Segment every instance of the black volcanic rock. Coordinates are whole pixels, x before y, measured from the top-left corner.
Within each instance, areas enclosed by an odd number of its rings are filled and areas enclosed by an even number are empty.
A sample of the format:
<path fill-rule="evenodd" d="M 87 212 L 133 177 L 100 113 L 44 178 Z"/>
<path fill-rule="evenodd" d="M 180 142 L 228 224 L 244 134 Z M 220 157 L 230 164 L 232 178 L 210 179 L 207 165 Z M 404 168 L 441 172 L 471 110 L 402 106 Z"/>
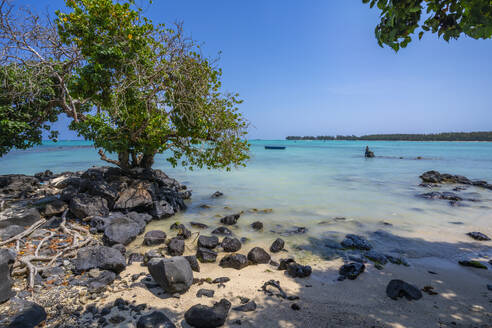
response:
<path fill-rule="evenodd" d="M 387 286 L 386 291 L 387 296 L 394 300 L 403 297 L 407 298 L 409 300 L 418 300 L 422 298 L 422 294 L 420 290 L 416 287 L 401 280 L 395 279 L 396 280 L 391 280 Z"/>

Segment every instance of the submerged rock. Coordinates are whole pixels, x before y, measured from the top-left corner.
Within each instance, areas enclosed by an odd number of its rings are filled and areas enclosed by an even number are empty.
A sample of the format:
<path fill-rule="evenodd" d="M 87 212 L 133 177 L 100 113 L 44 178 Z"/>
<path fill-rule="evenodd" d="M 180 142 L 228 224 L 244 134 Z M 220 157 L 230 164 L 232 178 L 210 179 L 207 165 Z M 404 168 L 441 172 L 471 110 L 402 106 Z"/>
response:
<path fill-rule="evenodd" d="M 208 225 L 202 223 L 196 222 L 190 222 L 190 224 L 193 228 L 202 229 L 207 229 L 208 227 Z"/>
<path fill-rule="evenodd" d="M 453 201 L 453 202 L 462 201 L 463 199 L 456 194 L 451 192 L 440 192 L 435 191 L 427 193 L 417 195 L 422 198 L 429 199 L 439 199 Z"/>
<path fill-rule="evenodd" d="M 251 225 L 252 228 L 257 231 L 263 229 L 263 223 L 259 221 L 255 221 L 257 222 L 253 222 Z"/>
<path fill-rule="evenodd" d="M 403 297 L 407 298 L 409 300 L 418 300 L 422 298 L 422 294 L 420 290 L 416 287 L 401 280 L 395 279 L 396 280 L 391 280 L 387 286 L 386 291 L 387 296 L 394 300 Z"/>
<path fill-rule="evenodd" d="M 220 197 L 224 195 L 222 192 L 218 191 L 214 192 L 211 196 L 212 198 L 216 198 Z"/>
<path fill-rule="evenodd" d="M 363 250 L 368 250 L 372 249 L 372 245 L 365 239 L 362 237 L 358 235 L 352 234 L 347 234 L 344 239 L 341 243 L 342 246 L 346 248 L 353 248 Z"/>
<path fill-rule="evenodd" d="M 232 225 L 236 224 L 240 216 L 240 213 L 236 213 L 238 214 L 234 214 L 226 216 L 220 219 L 220 222 L 227 225 Z"/>
<path fill-rule="evenodd" d="M 425 183 L 454 183 L 467 184 L 471 184 L 471 181 L 467 178 L 463 176 L 447 174 L 441 174 L 440 172 L 436 171 L 428 171 L 426 172 L 425 172 L 420 176 L 421 180 Z"/>
<path fill-rule="evenodd" d="M 212 234 L 223 235 L 231 235 L 233 234 L 231 230 L 230 230 L 226 227 L 221 226 L 212 231 Z"/>
<path fill-rule="evenodd" d="M 153 258 L 148 264 L 148 270 L 154 280 L 168 293 L 180 293 L 185 292 L 189 289 L 193 282 L 193 273 L 189 262 L 184 257 L 179 256 L 165 259 Z"/>
<path fill-rule="evenodd" d="M 216 303 L 211 307 L 199 304 L 191 307 L 185 314 L 185 321 L 190 325 L 197 328 L 213 328 L 222 326 L 225 322 L 232 304 L 224 298 L 220 302 Z"/>
<path fill-rule="evenodd" d="M 272 253 L 276 253 L 279 252 L 284 249 L 285 242 L 280 238 L 277 238 L 272 244 L 270 248 L 270 250 Z"/>

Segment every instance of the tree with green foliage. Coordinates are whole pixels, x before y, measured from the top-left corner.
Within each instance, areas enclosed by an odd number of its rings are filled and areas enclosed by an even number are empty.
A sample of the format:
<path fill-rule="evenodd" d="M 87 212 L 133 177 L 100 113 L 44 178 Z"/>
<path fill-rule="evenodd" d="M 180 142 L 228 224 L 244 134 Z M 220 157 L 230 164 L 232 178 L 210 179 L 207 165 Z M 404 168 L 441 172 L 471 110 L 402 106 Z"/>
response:
<path fill-rule="evenodd" d="M 365 3 L 370 3 L 371 8 L 376 5 L 381 11 L 381 19 L 375 30 L 375 35 L 380 46 L 387 45 L 397 51 L 401 48 L 405 48 L 412 40 L 412 35 L 418 33 L 419 40 L 427 32 L 436 33 L 446 41 L 457 39 L 463 34 L 475 39 L 488 39 L 492 37 L 492 1 L 488 0 L 361 0 Z"/>
<path fill-rule="evenodd" d="M 38 79 L 36 73 L 29 69 L 25 69 L 16 65 L 7 65 L 0 70 L 0 156 L 6 154 L 14 147 L 18 149 L 25 149 L 42 143 L 42 131 L 50 131 L 50 123 L 56 122 L 58 118 L 59 110 L 52 107 L 50 102 L 55 92 L 50 79 Z M 52 131 L 50 138 L 56 140 L 57 135 L 56 131 Z"/>
<path fill-rule="evenodd" d="M 248 144 L 245 138 L 247 122 L 238 111 L 237 105 L 242 103 L 237 94 L 224 94 L 221 90 L 221 70 L 215 67 L 216 61 L 204 57 L 200 52 L 200 47 L 193 41 L 184 37 L 181 25 L 177 25 L 172 29 L 160 24 L 153 24 L 151 20 L 143 16 L 141 9 L 136 7 L 133 0 L 115 2 L 111 0 L 66 0 L 67 12 L 56 11 L 56 20 L 43 23 L 37 16 L 29 15 L 32 25 L 19 23 L 9 18 L 10 10 L 2 10 L 0 43 L 6 56 L 2 66 L 17 65 L 23 68 L 40 67 L 44 69 L 46 79 L 53 81 L 52 108 L 66 113 L 72 120 L 70 127 L 88 140 L 93 141 L 102 159 L 126 169 L 138 167 L 151 168 L 156 154 L 169 151 L 169 160 L 173 166 L 180 164 L 186 167 L 228 168 L 244 164 L 248 157 Z M 117 154 L 117 159 L 108 158 L 104 152 Z"/>

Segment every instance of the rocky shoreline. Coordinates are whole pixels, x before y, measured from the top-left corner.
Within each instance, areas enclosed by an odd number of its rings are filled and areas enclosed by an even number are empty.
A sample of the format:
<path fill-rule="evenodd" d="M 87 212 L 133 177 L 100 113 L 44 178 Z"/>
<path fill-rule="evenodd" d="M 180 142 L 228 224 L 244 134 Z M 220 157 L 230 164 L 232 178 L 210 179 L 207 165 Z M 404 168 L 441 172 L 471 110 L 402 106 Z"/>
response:
<path fill-rule="evenodd" d="M 221 225 L 211 232 L 210 236 L 200 234 L 200 229 L 208 226 L 200 222 L 191 222 L 190 229 L 180 223 L 171 223 L 172 237 L 160 230 L 150 230 L 145 233 L 142 244 L 152 248 L 144 253 L 127 252 L 126 247 L 146 230 L 147 224 L 153 220 L 163 220 L 186 208 L 186 202 L 191 196 L 191 191 L 159 170 L 135 170 L 126 172 L 110 167 L 96 167 L 83 172 L 69 172 L 54 174 L 48 171 L 31 176 L 19 175 L 0 176 L 0 304 L 0 326 L 17 327 L 33 327 L 43 322 L 47 327 L 89 327 L 126 325 L 130 327 L 175 327 L 178 323 L 170 319 L 168 314 L 154 305 L 140 302 L 136 290 L 144 290 L 160 297 L 175 299 L 188 298 L 191 290 L 204 286 L 196 291 L 196 303 L 181 309 L 184 321 L 181 327 L 218 327 L 226 324 L 241 325 L 241 318 L 227 321 L 231 312 L 248 313 L 257 311 L 257 302 L 242 295 L 229 296 L 205 305 L 199 300 L 211 298 L 222 288 L 226 288 L 231 278 L 226 276 L 202 277 L 201 269 L 238 273 L 263 267 L 264 273 L 257 279 L 264 279 L 259 291 L 266 297 L 279 298 L 287 302 L 291 312 L 303 309 L 303 298 L 285 291 L 282 286 L 290 279 L 301 280 L 310 278 L 315 268 L 298 262 L 291 256 L 286 256 L 286 242 L 281 238 L 273 239 L 268 251 L 260 247 L 252 247 L 244 251 L 244 240 L 235 236 L 227 226 L 234 226 L 241 217 L 241 213 L 224 216 L 220 220 Z M 335 281 L 356 280 L 363 272 L 384 270 L 386 265 L 406 267 L 411 265 L 406 258 L 396 253 L 384 253 L 375 249 L 370 241 L 359 235 L 347 234 L 340 244 L 332 243 L 324 245 L 343 261 L 339 264 Z M 416 286 L 400 279 L 391 279 L 386 282 L 386 296 L 393 300 L 403 297 L 409 300 L 420 300 L 424 294 L 437 295 L 432 286 Z M 474 183 L 461 178 L 450 181 L 448 176 L 432 171 L 422 174 L 424 183 L 462 183 L 489 187 L 487 183 Z M 471 260 L 463 260 L 459 264 L 485 270 L 492 264 Z M 283 235 L 306 233 L 305 226 L 277 232 Z M 478 241 L 489 241 L 489 237 L 479 232 L 470 232 L 468 236 Z M 107 302 L 116 293 L 134 293 L 130 299 L 120 298 Z M 251 228 L 261 233 L 264 224 L 259 221 L 252 223 Z M 282 275 L 282 281 L 267 278 L 269 272 Z M 217 192 L 210 197 L 219 198 L 224 194 Z"/>

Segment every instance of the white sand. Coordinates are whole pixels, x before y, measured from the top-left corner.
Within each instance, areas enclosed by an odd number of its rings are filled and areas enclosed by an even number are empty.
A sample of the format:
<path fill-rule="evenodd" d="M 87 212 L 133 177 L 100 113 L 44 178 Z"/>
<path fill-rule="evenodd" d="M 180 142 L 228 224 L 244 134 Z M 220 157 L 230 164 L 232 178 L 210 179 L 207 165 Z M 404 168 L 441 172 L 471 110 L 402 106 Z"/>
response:
<path fill-rule="evenodd" d="M 379 271 L 370 264 L 366 264 L 366 271 L 355 280 L 336 281 L 338 268 L 343 264 L 341 260 L 325 261 L 319 260 L 313 266 L 313 273 L 310 277 L 293 279 L 269 265 L 250 266 L 240 270 L 220 268 L 217 263 L 209 264 L 201 264 L 201 273 L 194 273 L 195 278 L 214 278 L 226 276 L 232 280 L 225 284 L 226 288 L 218 288 L 217 284 L 194 285 L 178 299 L 165 294 L 156 295 L 146 288 L 136 287 L 119 291 L 118 287 L 97 305 L 109 304 L 119 297 L 129 301 L 135 300 L 135 304 L 145 303 L 155 309 L 163 310 L 178 327 L 189 327 L 184 320 L 184 314 L 187 309 L 196 304 L 211 305 L 222 298 L 226 298 L 235 306 L 240 304 L 238 296 L 248 297 L 256 302 L 258 306 L 256 311 L 247 313 L 231 311 L 224 327 L 416 327 L 492 327 L 492 292 L 487 290 L 486 284 L 492 284 L 492 271 L 461 267 L 449 261 L 435 258 L 427 258 L 410 262 L 410 267 L 387 264 L 383 270 Z M 433 286 L 438 295 L 423 294 L 423 298 L 417 301 L 409 301 L 402 299 L 395 301 L 385 295 L 386 284 L 392 279 L 401 279 L 420 287 Z M 277 280 L 288 295 L 296 295 L 301 298 L 296 301 L 289 301 L 273 296 L 268 296 L 259 291 L 263 283 L 271 279 Z M 140 272 L 148 273 L 147 269 L 137 263 L 128 267 L 121 275 L 131 285 L 130 276 Z M 212 289 L 216 292 L 213 298 L 196 298 L 196 292 L 201 288 Z M 290 309 L 292 303 L 297 303 L 301 308 L 300 312 Z M 135 322 L 127 322 L 117 325 L 121 327 L 133 327 Z M 241 319 L 242 326 L 232 324 L 235 319 Z M 241 253 L 246 254 L 250 247 L 244 247 Z M 286 254 L 273 257 L 277 261 Z M 435 271 L 437 275 L 428 273 L 428 270 Z M 159 292 L 161 288 L 157 288 L 152 291 Z M 218 258 L 222 258 L 223 252 Z"/>

